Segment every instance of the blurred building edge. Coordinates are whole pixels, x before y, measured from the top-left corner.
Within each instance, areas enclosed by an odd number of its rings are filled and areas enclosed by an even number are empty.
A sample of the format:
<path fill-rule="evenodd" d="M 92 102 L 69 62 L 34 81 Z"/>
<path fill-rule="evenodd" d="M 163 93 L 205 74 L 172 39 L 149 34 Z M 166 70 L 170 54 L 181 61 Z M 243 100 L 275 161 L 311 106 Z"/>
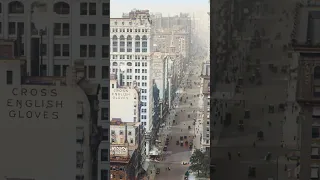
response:
<path fill-rule="evenodd" d="M 112 118 L 110 124 L 111 134 L 110 157 L 110 167 L 111 179 L 116 180 L 137 180 L 142 178 L 144 173 L 143 167 L 141 162 L 144 154 L 140 151 L 143 151 L 144 138 L 143 134 L 144 129 L 142 127 L 139 122 L 124 122 L 119 118 Z"/>
<path fill-rule="evenodd" d="M 320 51 L 319 38 L 316 32 L 319 27 L 318 23 L 319 21 L 319 10 L 317 9 L 317 5 L 311 5 L 305 6 L 300 3 L 296 3 L 296 10 L 294 16 L 294 27 L 291 36 L 291 43 L 289 47 L 291 51 L 288 55 L 293 61 L 297 61 L 298 67 L 297 69 L 289 69 L 292 71 L 297 71 L 297 83 L 296 100 L 301 108 L 300 114 L 296 121 L 299 125 L 297 138 L 299 146 L 298 151 L 300 152 L 298 168 L 297 176 L 301 179 L 319 179 L 320 155 L 319 149 L 320 145 L 319 141 L 320 135 L 319 121 L 320 117 L 320 112 L 319 110 L 320 104 Z"/>
<path fill-rule="evenodd" d="M 28 141 L 30 151 L 27 156 L 23 155 L 25 161 L 18 163 L 11 161 L 16 157 L 23 158 L 16 153 L 20 146 L 16 145 L 4 145 L 8 148 L 3 148 L 4 155 L 0 155 L 2 160 L 0 164 L 1 169 L 0 176 L 6 179 L 17 179 L 16 177 L 23 179 L 65 179 L 71 177 L 84 180 L 98 180 L 98 152 L 102 134 L 101 129 L 98 125 L 98 117 L 99 105 L 98 96 L 100 88 L 99 84 L 91 83 L 81 76 L 81 68 L 74 66 L 68 67 L 66 76 L 57 77 L 53 76 L 27 76 L 27 62 L 25 58 L 16 54 L 15 42 L 10 40 L 0 40 L 0 56 L 1 72 L 5 75 L 1 77 L 2 86 L 3 101 L 7 100 L 7 104 L 3 103 L 2 108 L 5 115 L 6 108 L 16 106 L 15 102 L 15 98 L 22 103 L 26 100 L 28 105 L 22 108 L 10 110 L 8 118 L 4 116 L 0 126 L 6 129 L 1 131 L 1 137 L 3 142 L 15 142 L 19 140 Z M 47 156 L 44 158 L 42 154 L 51 150 L 56 156 Z M 57 156 L 62 157 L 71 157 L 65 161 L 56 161 Z M 56 97 L 52 100 L 48 100 L 48 92 L 55 92 L 49 97 Z M 30 178 L 30 173 L 34 169 L 39 169 L 40 171 L 34 172 Z M 44 128 L 50 126 L 49 130 L 43 133 Z M 18 126 L 11 125 L 13 119 Z M 50 166 L 43 166 L 46 162 L 50 162 Z M 10 136 L 13 130 L 17 136 Z M 55 174 L 55 178 L 50 178 L 50 174 Z M 54 106 L 52 102 L 57 102 L 60 104 Z M 60 147 L 62 142 L 65 146 Z M 40 173 L 44 171 L 49 174 Z M 42 106 L 38 104 L 42 101 Z M 59 147 L 58 152 L 55 147 Z"/>
<path fill-rule="evenodd" d="M 198 119 L 201 123 L 200 124 L 202 127 L 198 130 L 202 130 L 200 140 L 200 148 L 202 152 L 209 152 L 210 150 L 210 137 L 212 141 L 215 138 L 210 136 L 210 61 L 206 62 L 202 63 L 202 69 L 200 79 L 200 90 L 199 103 L 200 109 L 198 113 Z"/>

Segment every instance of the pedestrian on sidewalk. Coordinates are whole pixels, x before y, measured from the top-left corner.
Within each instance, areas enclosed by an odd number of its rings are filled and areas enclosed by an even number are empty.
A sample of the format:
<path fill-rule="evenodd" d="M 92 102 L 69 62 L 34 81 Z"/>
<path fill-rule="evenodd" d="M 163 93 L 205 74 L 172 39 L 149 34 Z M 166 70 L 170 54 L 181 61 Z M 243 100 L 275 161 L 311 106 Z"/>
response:
<path fill-rule="evenodd" d="M 254 149 L 256 146 L 256 142 L 254 140 L 253 145 Z"/>
<path fill-rule="evenodd" d="M 236 153 L 238 154 L 238 157 L 242 157 L 241 156 L 240 152 Z"/>

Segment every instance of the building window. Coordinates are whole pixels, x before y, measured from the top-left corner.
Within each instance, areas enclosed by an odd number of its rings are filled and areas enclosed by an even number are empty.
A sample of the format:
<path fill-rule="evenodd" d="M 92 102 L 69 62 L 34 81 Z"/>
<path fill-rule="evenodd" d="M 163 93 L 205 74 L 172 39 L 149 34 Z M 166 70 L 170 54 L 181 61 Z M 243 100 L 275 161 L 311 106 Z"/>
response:
<path fill-rule="evenodd" d="M 319 128 L 313 127 L 312 130 L 312 138 L 319 138 Z"/>
<path fill-rule="evenodd" d="M 102 98 L 104 100 L 109 100 L 109 88 L 107 87 L 103 87 L 101 88 Z"/>
<path fill-rule="evenodd" d="M 108 161 L 109 154 L 107 153 L 109 153 L 108 149 L 101 149 L 101 161 Z"/>
<path fill-rule="evenodd" d="M 125 52 L 125 39 L 123 35 L 121 35 L 120 38 L 120 52 Z"/>
<path fill-rule="evenodd" d="M 101 180 L 109 180 L 109 177 L 108 170 L 101 170 L 100 175 L 101 175 L 100 179 L 101 177 Z"/>
<path fill-rule="evenodd" d="M 18 22 L 17 25 L 17 32 L 18 30 L 17 35 L 23 35 L 24 33 L 24 23 L 22 22 Z"/>
<path fill-rule="evenodd" d="M 87 45 L 80 45 L 80 57 L 87 57 Z"/>
<path fill-rule="evenodd" d="M 95 57 L 96 55 L 95 56 L 96 52 L 96 45 L 89 45 L 89 57 Z"/>
<path fill-rule="evenodd" d="M 89 66 L 89 69 L 88 78 L 95 78 L 96 74 L 96 70 L 95 66 Z"/>
<path fill-rule="evenodd" d="M 24 6 L 21 2 L 17 1 L 13 1 L 8 4 L 9 10 L 9 14 L 24 14 Z"/>
<path fill-rule="evenodd" d="M 109 24 L 102 24 L 102 37 L 109 37 L 110 29 L 110 28 Z"/>
<path fill-rule="evenodd" d="M 101 120 L 109 120 L 109 108 L 101 108 Z"/>
<path fill-rule="evenodd" d="M 64 2 L 57 2 L 59 3 L 55 3 L 54 6 L 54 11 L 56 14 L 65 15 L 70 13 L 70 9 L 69 4 L 68 4 Z"/>
<path fill-rule="evenodd" d="M 61 34 L 61 23 L 54 23 L 54 35 L 56 36 L 60 36 Z"/>
<path fill-rule="evenodd" d="M 147 37 L 145 34 L 142 38 L 142 52 L 147 52 L 148 42 Z"/>
<path fill-rule="evenodd" d="M 123 135 L 123 131 L 121 129 L 119 134 L 122 135 Z"/>
<path fill-rule="evenodd" d="M 118 39 L 116 35 L 115 34 L 112 38 L 112 42 L 113 52 L 118 52 L 118 49 L 117 51 L 118 47 Z"/>
<path fill-rule="evenodd" d="M 102 140 L 105 141 L 109 141 L 109 130 L 107 129 L 102 129 Z"/>
<path fill-rule="evenodd" d="M 70 27 L 69 23 L 63 23 L 62 26 L 62 35 L 65 36 L 69 36 L 70 34 Z"/>
<path fill-rule="evenodd" d="M 102 15 L 106 16 L 110 16 L 110 3 L 102 3 Z"/>
<path fill-rule="evenodd" d="M 9 22 L 8 25 L 8 31 L 9 35 L 15 35 L 16 33 L 16 23 L 14 22 Z"/>
<path fill-rule="evenodd" d="M 96 36 L 96 24 L 89 24 L 89 36 Z"/>
<path fill-rule="evenodd" d="M 109 46 L 110 45 L 102 45 L 102 57 L 105 58 L 109 58 L 110 51 Z"/>
<path fill-rule="evenodd" d="M 132 135 L 132 132 L 130 131 L 129 130 L 128 135 Z"/>
<path fill-rule="evenodd" d="M 87 36 L 88 32 L 87 24 L 80 24 L 80 36 Z"/>
<path fill-rule="evenodd" d="M 61 45 L 59 44 L 54 44 L 54 56 L 61 56 Z"/>
<path fill-rule="evenodd" d="M 67 57 L 71 54 L 70 53 L 69 44 L 63 44 L 62 47 L 62 56 Z"/>
<path fill-rule="evenodd" d="M 129 36 L 127 36 L 127 52 L 132 52 L 132 38 L 129 34 Z"/>
<path fill-rule="evenodd" d="M 134 142 L 132 138 L 130 140 L 131 145 L 132 144 L 134 143 Z"/>
<path fill-rule="evenodd" d="M 54 65 L 54 76 L 61 76 L 61 65 Z"/>
<path fill-rule="evenodd" d="M 89 3 L 89 15 L 96 15 L 96 3 Z"/>
<path fill-rule="evenodd" d="M 13 82 L 13 71 L 7 71 L 6 74 L 6 79 L 8 80 L 6 80 L 8 85 L 11 85 Z"/>
<path fill-rule="evenodd" d="M 137 35 L 135 38 L 135 52 L 140 52 L 140 36 Z"/>
<path fill-rule="evenodd" d="M 109 77 L 109 66 L 102 66 L 102 79 L 108 79 Z"/>
<path fill-rule="evenodd" d="M 80 3 L 80 15 L 87 15 L 88 13 L 88 3 Z"/>

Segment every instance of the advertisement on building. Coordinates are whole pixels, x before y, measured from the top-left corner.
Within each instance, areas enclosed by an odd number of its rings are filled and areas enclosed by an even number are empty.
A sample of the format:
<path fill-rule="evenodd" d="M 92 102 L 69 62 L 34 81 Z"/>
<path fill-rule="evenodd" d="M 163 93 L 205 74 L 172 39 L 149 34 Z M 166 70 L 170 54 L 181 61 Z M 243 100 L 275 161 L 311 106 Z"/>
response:
<path fill-rule="evenodd" d="M 138 108 L 138 102 L 139 98 L 136 89 L 122 88 L 116 88 L 110 90 L 110 106 L 113 107 L 120 107 L 118 108 L 114 108 L 110 113 L 110 117 L 115 118 L 119 118 L 124 122 L 134 122 L 134 117 L 136 117 L 138 113 L 139 112 L 136 112 Z"/>

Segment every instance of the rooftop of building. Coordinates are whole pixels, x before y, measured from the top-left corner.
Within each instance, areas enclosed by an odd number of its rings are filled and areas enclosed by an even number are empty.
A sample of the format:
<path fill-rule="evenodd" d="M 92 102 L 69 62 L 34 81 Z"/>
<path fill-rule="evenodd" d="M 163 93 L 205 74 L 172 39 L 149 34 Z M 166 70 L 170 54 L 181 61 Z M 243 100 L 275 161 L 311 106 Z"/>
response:
<path fill-rule="evenodd" d="M 110 125 L 125 126 L 137 126 L 137 127 L 141 124 L 138 122 L 122 122 L 122 119 L 120 118 L 111 118 Z"/>

